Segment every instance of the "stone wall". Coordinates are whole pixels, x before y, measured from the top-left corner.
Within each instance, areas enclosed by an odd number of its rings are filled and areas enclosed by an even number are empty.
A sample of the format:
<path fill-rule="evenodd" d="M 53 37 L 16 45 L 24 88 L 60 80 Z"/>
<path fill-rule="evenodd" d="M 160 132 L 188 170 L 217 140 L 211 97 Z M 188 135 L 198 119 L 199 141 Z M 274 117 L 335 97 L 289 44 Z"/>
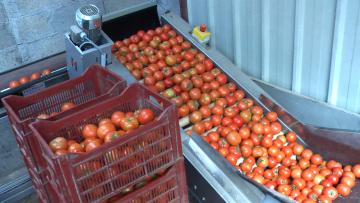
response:
<path fill-rule="evenodd" d="M 0 0 L 0 72 L 22 65 L 62 51 L 64 50 L 64 42 L 63 35 L 74 22 L 75 18 L 75 12 L 77 8 L 83 5 L 91 3 L 99 7 L 104 14 L 108 13 L 141 3 L 143 3 L 150 0 Z M 159 13 L 169 9 L 179 14 L 179 4 L 178 0 L 158 0 L 159 8 Z"/>

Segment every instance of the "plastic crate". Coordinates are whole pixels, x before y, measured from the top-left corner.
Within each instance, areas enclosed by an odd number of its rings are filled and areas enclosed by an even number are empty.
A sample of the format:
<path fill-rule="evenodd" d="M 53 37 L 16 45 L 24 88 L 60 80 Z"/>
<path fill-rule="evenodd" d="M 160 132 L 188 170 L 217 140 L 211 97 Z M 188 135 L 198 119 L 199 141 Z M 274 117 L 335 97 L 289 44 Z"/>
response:
<path fill-rule="evenodd" d="M 179 125 L 177 119 L 177 113 L 175 104 L 161 96 L 153 92 L 141 84 L 133 84 L 126 89 L 121 95 L 110 98 L 103 102 L 92 105 L 87 105 L 87 109 L 73 114 L 55 121 L 39 121 L 31 124 L 30 126 L 40 143 L 42 154 L 51 170 L 50 181 L 58 185 L 58 193 L 66 195 L 67 202 L 89 202 L 105 200 L 132 184 L 145 179 L 163 169 L 172 166 L 182 155 L 181 142 Z M 153 110 L 156 116 L 155 120 L 141 127 L 110 143 L 105 144 L 99 148 L 88 153 L 80 154 L 69 154 L 62 156 L 56 156 L 51 150 L 48 145 L 51 140 L 59 136 L 80 141 L 82 139 L 81 132 L 81 126 L 91 123 L 97 123 L 101 119 L 110 117 L 113 112 L 118 111 L 134 111 L 140 108 L 149 108 Z"/>
<path fill-rule="evenodd" d="M 5 108 L 6 108 L 8 116 L 16 141 L 23 156 L 25 164 L 31 177 L 32 177 L 34 186 L 38 192 L 40 200 L 44 202 L 48 202 L 53 198 L 47 195 L 55 192 L 48 192 L 49 189 L 46 177 L 48 175 L 46 162 L 42 158 L 39 144 L 33 135 L 28 125 L 36 120 L 37 115 L 44 113 L 50 114 L 51 112 L 60 111 L 60 105 L 64 102 L 72 102 L 78 105 L 74 108 L 58 114 L 49 118 L 49 120 L 56 120 L 80 110 L 84 107 L 83 104 L 86 103 L 92 104 L 98 101 L 94 98 L 100 98 L 105 99 L 121 93 L 126 87 L 126 81 L 114 73 L 107 70 L 98 65 L 91 65 L 83 75 L 77 78 L 60 83 L 44 90 L 28 96 L 8 96 L 2 99 Z"/>
<path fill-rule="evenodd" d="M 119 195 L 114 197 L 109 200 L 110 203 L 135 203 L 152 202 L 156 203 L 169 202 L 174 202 L 184 203 L 188 202 L 188 195 L 187 190 L 186 177 L 184 165 L 184 159 L 179 159 L 176 164 L 169 168 L 165 175 L 162 176 L 149 183 L 143 187 L 136 190 L 124 196 Z"/>
<path fill-rule="evenodd" d="M 119 94 L 126 88 L 126 81 L 116 74 L 105 69 L 98 65 L 91 65 L 82 76 L 53 86 L 42 91 L 25 97 L 11 95 L 2 99 L 4 106 L 7 111 L 9 119 L 11 125 L 21 152 L 25 157 L 30 158 L 31 167 L 37 167 L 33 170 L 40 172 L 41 170 L 42 160 L 35 160 L 36 157 L 42 157 L 39 155 L 33 155 L 39 152 L 37 141 L 31 135 L 31 131 L 28 125 L 36 120 L 36 118 L 39 114 L 44 113 L 49 114 L 53 112 L 60 112 L 60 107 L 63 102 L 72 102 L 78 105 L 74 108 L 60 113 L 55 116 L 48 118 L 51 120 L 56 120 L 79 110 L 83 108 L 82 104 L 89 102 L 93 103 L 95 98 L 100 97 L 108 97 Z"/>

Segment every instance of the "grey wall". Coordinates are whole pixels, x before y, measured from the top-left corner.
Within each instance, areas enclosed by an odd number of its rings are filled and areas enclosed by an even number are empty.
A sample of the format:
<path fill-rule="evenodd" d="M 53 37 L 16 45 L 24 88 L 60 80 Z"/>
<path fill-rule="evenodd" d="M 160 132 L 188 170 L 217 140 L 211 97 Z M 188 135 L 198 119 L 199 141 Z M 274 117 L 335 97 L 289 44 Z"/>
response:
<path fill-rule="evenodd" d="M 213 34 L 211 44 L 231 59 L 238 65 L 241 70 L 252 76 L 273 84 L 313 98 L 317 100 L 326 102 L 355 112 L 360 113 L 360 14 L 360 0 L 229 0 L 225 1 L 209 0 L 187 0 L 189 21 L 192 25 L 207 23 L 210 30 Z"/>
<path fill-rule="evenodd" d="M 100 8 L 103 13 L 108 13 L 151 1 L 152 0 L 0 0 L 0 72 L 9 69 L 28 63 L 59 52 L 64 50 L 64 46 L 63 33 L 67 31 L 70 25 L 74 24 L 74 17 L 76 9 L 80 6 L 90 3 L 94 4 Z M 158 0 L 159 6 L 159 12 L 163 12 L 168 9 L 179 13 L 179 4 L 178 0 Z"/>

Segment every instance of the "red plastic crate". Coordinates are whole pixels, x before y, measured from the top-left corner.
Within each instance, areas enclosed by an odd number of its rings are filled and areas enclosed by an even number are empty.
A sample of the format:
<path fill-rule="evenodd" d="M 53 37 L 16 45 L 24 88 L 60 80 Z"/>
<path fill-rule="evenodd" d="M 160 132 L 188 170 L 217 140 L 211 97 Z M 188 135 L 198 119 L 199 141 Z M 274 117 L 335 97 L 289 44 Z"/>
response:
<path fill-rule="evenodd" d="M 59 112 L 61 104 L 65 102 L 72 102 L 78 105 L 76 107 L 65 112 L 60 113 L 48 119 L 52 120 L 56 120 L 80 110 L 84 108 L 84 103 L 92 104 L 98 101 L 95 98 L 105 99 L 121 93 L 126 87 L 126 81 L 116 74 L 105 69 L 98 65 L 91 65 L 83 75 L 77 78 L 60 83 L 44 90 L 28 96 L 9 96 L 2 99 L 5 108 L 6 108 L 11 126 L 18 145 L 23 156 L 25 164 L 28 169 L 29 173 L 35 181 L 33 181 L 35 188 L 45 188 L 45 190 L 38 189 L 45 192 L 48 187 L 46 177 L 48 175 L 46 162 L 42 158 L 39 144 L 33 135 L 28 125 L 36 120 L 37 115 L 44 113 Z M 43 202 L 48 202 L 52 198 L 46 196 L 47 192 L 43 193 L 39 196 L 41 200 L 47 200 Z"/>
<path fill-rule="evenodd" d="M 28 125 L 36 120 L 36 118 L 39 114 L 44 113 L 49 114 L 53 112 L 60 112 L 60 107 L 63 102 L 72 102 L 76 104 L 76 108 L 60 113 L 50 118 L 52 120 L 56 120 L 79 110 L 83 108 L 82 104 L 89 102 L 94 102 L 94 99 L 98 97 L 108 97 L 119 94 L 126 88 L 126 81 L 116 74 L 105 69 L 98 65 L 91 65 L 82 76 L 53 86 L 37 93 L 25 97 L 12 95 L 6 97 L 2 99 L 4 106 L 7 111 L 10 123 L 14 132 L 18 144 L 23 156 L 30 157 L 30 164 L 37 168 L 33 170 L 40 172 L 41 168 L 41 160 L 34 160 L 33 157 L 39 157 L 39 155 L 33 155 L 38 153 L 37 147 L 38 145 L 31 135 L 31 131 Z"/>
<path fill-rule="evenodd" d="M 55 121 L 40 121 L 32 123 L 30 126 L 39 141 L 44 158 L 46 158 L 48 165 L 51 169 L 50 181 L 57 184 L 58 192 L 67 196 L 68 202 L 91 202 L 104 200 L 112 196 L 130 185 L 145 179 L 163 169 L 171 166 L 182 156 L 180 132 L 177 116 L 176 106 L 168 100 L 161 96 L 151 91 L 141 84 L 133 84 L 126 89 L 121 95 L 110 98 L 103 102 L 92 105 L 86 105 L 88 108 Z M 59 136 L 80 141 L 82 140 L 81 131 L 83 126 L 91 123 L 96 124 L 100 120 L 104 118 L 109 118 L 114 111 L 134 111 L 140 108 L 149 108 L 153 110 L 156 116 L 155 120 L 141 127 L 110 143 L 105 144 L 98 149 L 85 154 L 69 154 L 62 156 L 56 156 L 51 150 L 48 145 L 51 140 Z"/>
<path fill-rule="evenodd" d="M 184 203 L 188 202 L 188 195 L 187 190 L 186 177 L 184 165 L 184 161 L 185 160 L 181 159 L 176 162 L 176 164 L 169 168 L 165 175 L 162 176 L 145 185 L 144 187 L 137 189 L 130 193 L 123 196 L 119 195 L 109 199 L 109 203 L 135 203 L 152 202 L 156 203 L 169 202 L 174 202 Z"/>

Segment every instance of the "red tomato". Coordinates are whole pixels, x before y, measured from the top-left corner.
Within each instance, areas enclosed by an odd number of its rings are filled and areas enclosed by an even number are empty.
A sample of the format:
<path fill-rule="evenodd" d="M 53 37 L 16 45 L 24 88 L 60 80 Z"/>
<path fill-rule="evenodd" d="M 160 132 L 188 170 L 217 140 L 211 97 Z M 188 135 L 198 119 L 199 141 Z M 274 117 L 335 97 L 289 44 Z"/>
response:
<path fill-rule="evenodd" d="M 75 107 L 76 105 L 74 103 L 70 102 L 67 102 L 62 104 L 60 109 L 61 109 L 62 112 L 70 109 Z"/>
<path fill-rule="evenodd" d="M 85 125 L 82 131 L 82 134 L 85 139 L 90 138 L 96 138 L 97 136 L 97 126 L 93 124 L 89 124 Z"/>
<path fill-rule="evenodd" d="M 226 137 L 226 138 L 228 142 L 229 143 L 234 146 L 238 145 L 239 143 L 240 145 L 241 140 L 241 136 L 238 132 L 234 131 L 233 131 L 229 133 L 228 133 Z"/>
<path fill-rule="evenodd" d="M 201 122 L 197 122 L 199 123 L 196 123 L 193 125 L 192 130 L 198 134 L 198 135 L 202 135 L 205 131 L 205 127 L 203 123 Z"/>
<path fill-rule="evenodd" d="M 68 150 L 68 152 L 73 153 L 79 153 L 83 152 L 81 145 L 77 143 L 72 143 L 74 144 L 69 145 Z"/>
<path fill-rule="evenodd" d="M 150 109 L 149 108 L 145 108 L 140 110 L 135 113 L 136 118 L 140 124 L 144 124 L 143 125 L 148 123 L 154 120 L 155 116 L 154 112 Z"/>
<path fill-rule="evenodd" d="M 360 164 L 357 164 L 352 167 L 352 171 L 354 174 L 356 178 L 360 178 Z"/>
<path fill-rule="evenodd" d="M 67 150 L 68 146 L 67 140 L 65 138 L 61 137 L 57 137 L 50 141 L 52 142 L 49 143 L 50 149 L 54 152 L 56 152 L 58 150 Z"/>
<path fill-rule="evenodd" d="M 338 192 L 337 192 L 336 188 L 332 187 L 326 187 L 325 189 L 324 187 L 323 194 L 324 195 L 325 195 L 329 197 L 330 198 L 332 199 L 330 200 L 335 200 L 338 196 Z"/>
<path fill-rule="evenodd" d="M 139 127 L 139 121 L 135 118 L 137 117 L 131 116 L 127 116 L 122 119 L 121 118 L 120 126 L 122 130 L 126 131 L 133 130 Z M 116 131 L 110 126 L 106 126 L 110 128 L 106 133 L 101 133 L 101 135 L 107 135 L 105 134 L 112 131 Z M 106 128 L 104 128 L 104 131 L 106 131 Z"/>
<path fill-rule="evenodd" d="M 238 158 L 238 156 L 232 153 L 229 153 L 226 157 L 226 158 L 230 163 L 231 165 L 236 166 Z"/>

